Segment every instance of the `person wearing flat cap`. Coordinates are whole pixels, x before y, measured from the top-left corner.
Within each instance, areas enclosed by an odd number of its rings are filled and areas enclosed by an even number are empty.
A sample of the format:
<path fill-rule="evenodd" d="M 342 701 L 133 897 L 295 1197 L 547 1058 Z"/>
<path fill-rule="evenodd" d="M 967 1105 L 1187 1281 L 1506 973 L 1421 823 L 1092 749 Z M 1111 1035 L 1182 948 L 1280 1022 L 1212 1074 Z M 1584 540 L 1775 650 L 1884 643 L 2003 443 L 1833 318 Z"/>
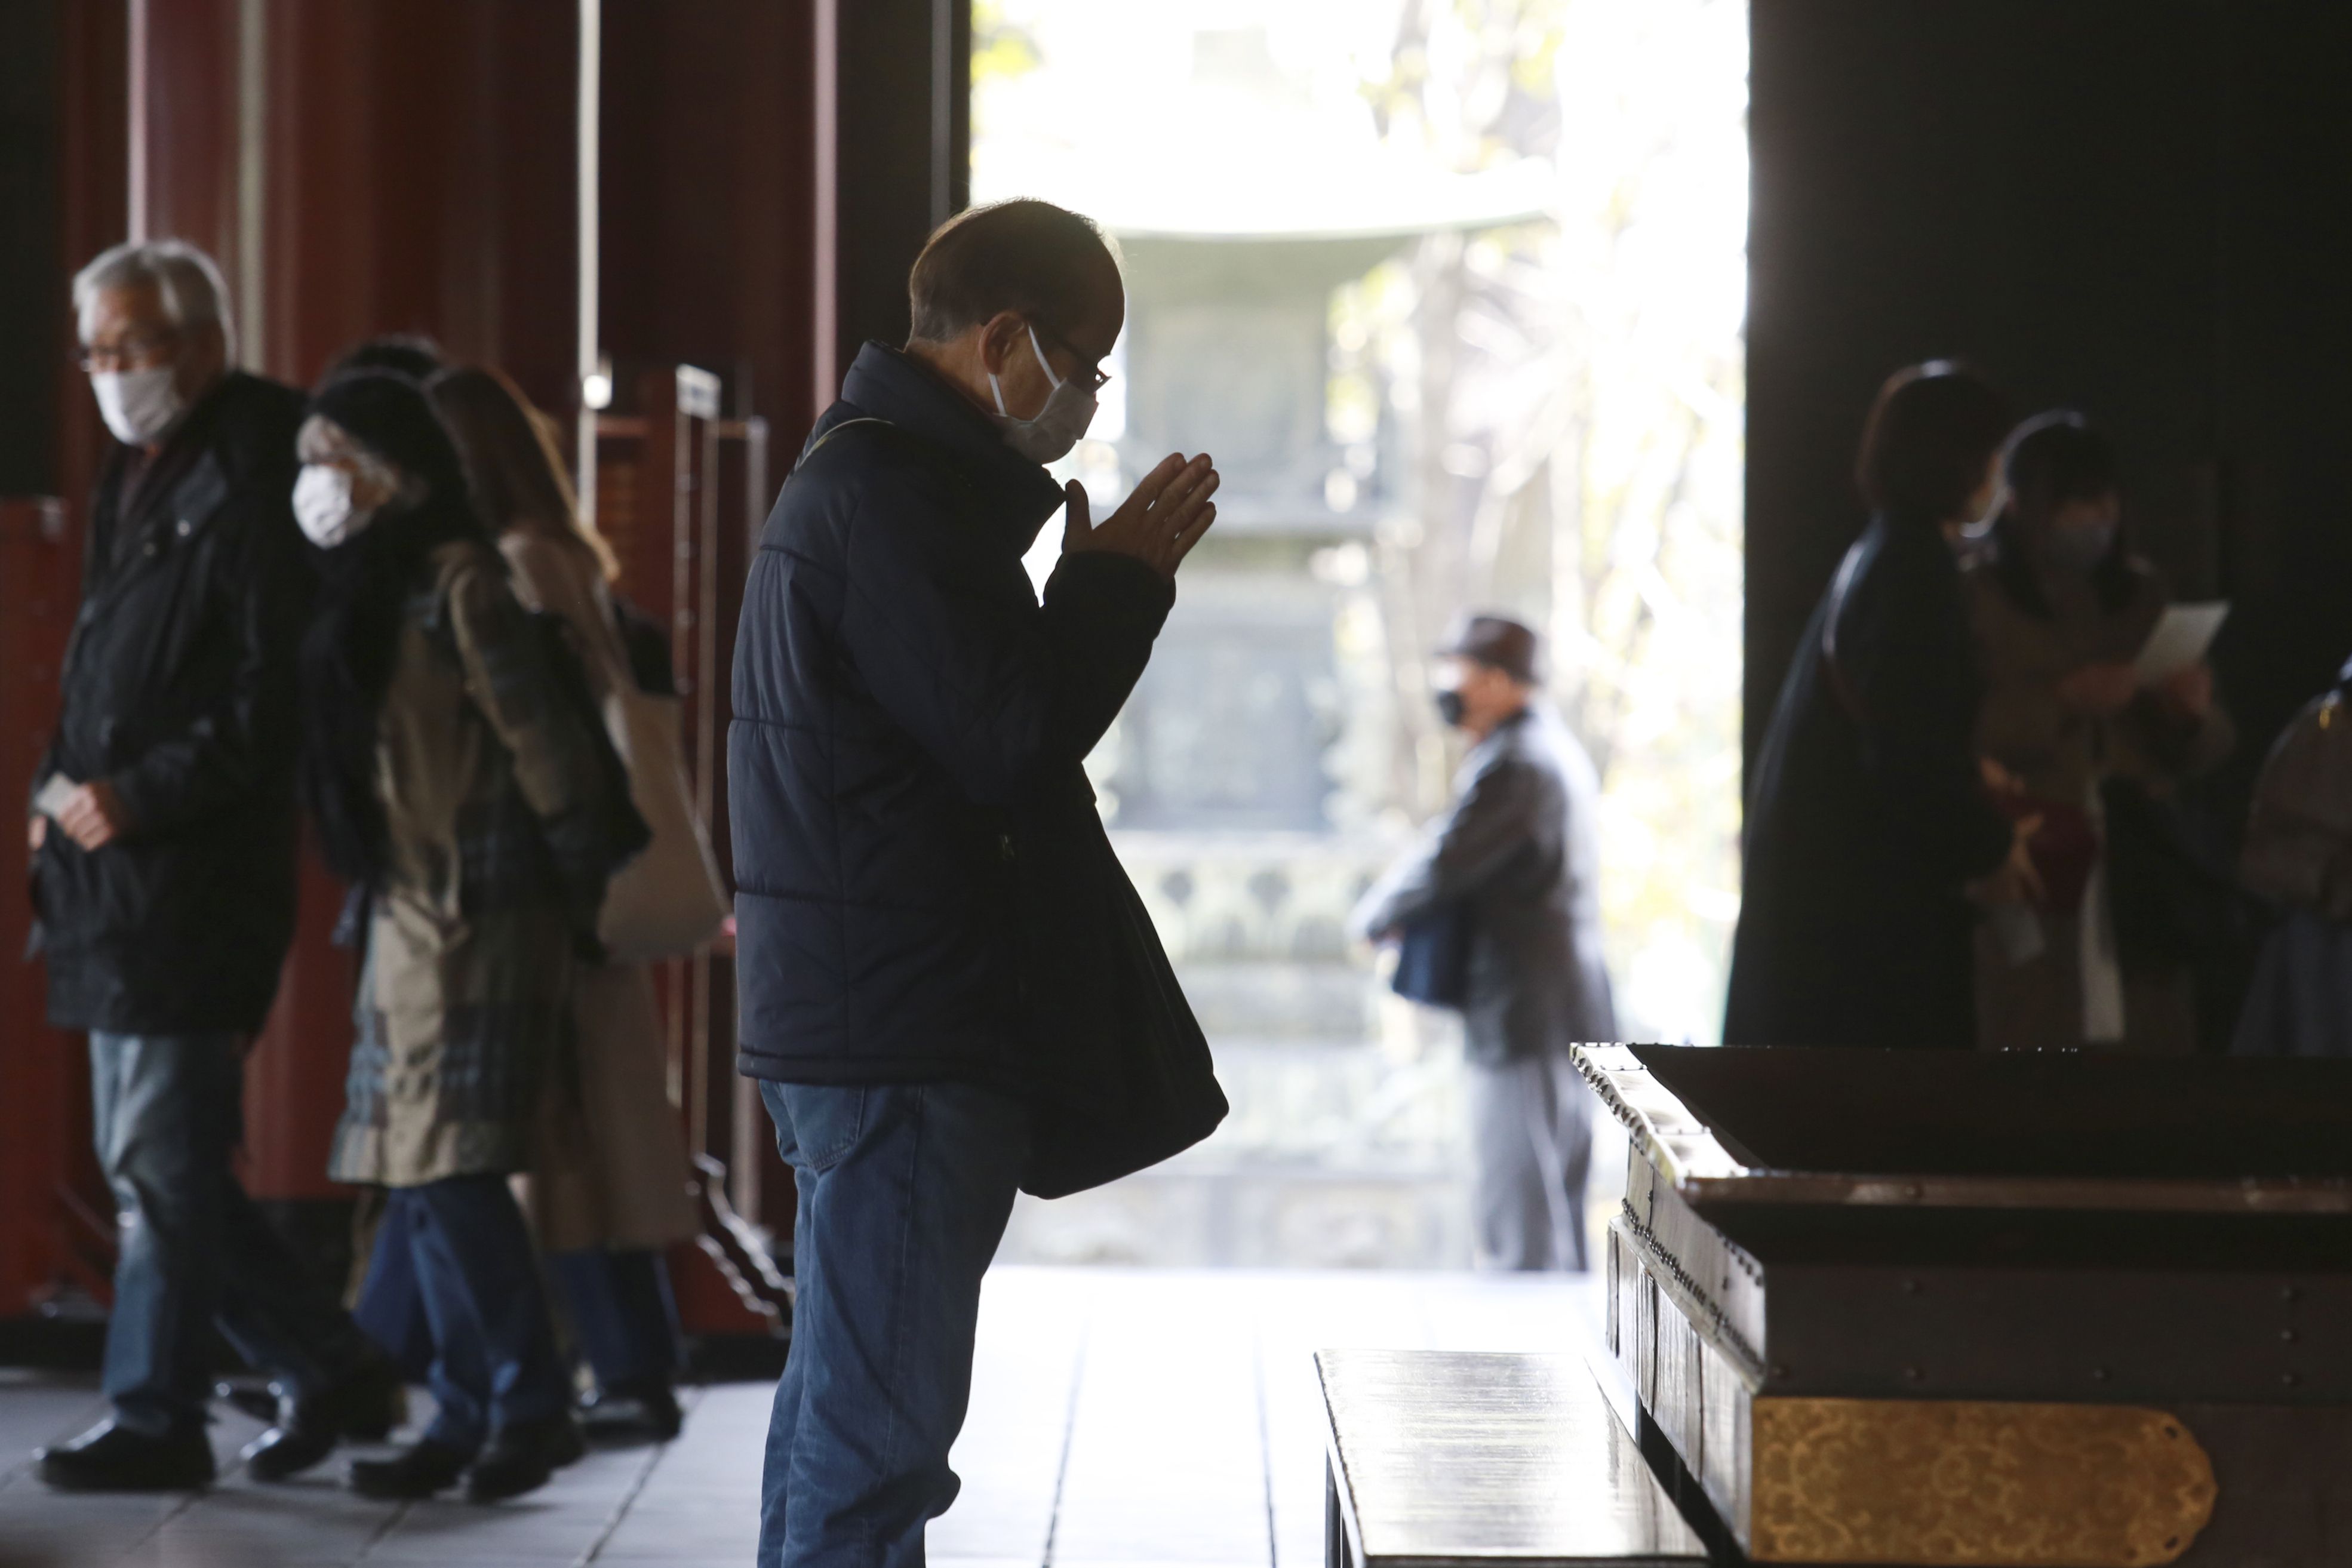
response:
<path fill-rule="evenodd" d="M 1454 783 L 1454 801 L 1415 849 L 1369 889 L 1352 917 L 1358 932 L 1372 942 L 1404 942 L 1410 964 L 1417 933 L 1437 931 L 1460 957 L 1458 980 L 1416 994 L 1458 1007 L 1464 1016 L 1475 1167 L 1473 1196 L 1477 1263 L 1486 1268 L 1525 1271 L 1586 1268 L 1583 1193 L 1590 1155 L 1591 1099 L 1568 1055 L 1571 1044 L 1613 1040 L 1616 1027 L 1610 982 L 1603 961 L 1598 899 L 1597 777 L 1583 746 L 1537 700 L 1538 638 L 1528 626 L 1502 616 L 1475 615 L 1460 620 L 1440 650 L 1439 712 L 1474 742 Z"/>

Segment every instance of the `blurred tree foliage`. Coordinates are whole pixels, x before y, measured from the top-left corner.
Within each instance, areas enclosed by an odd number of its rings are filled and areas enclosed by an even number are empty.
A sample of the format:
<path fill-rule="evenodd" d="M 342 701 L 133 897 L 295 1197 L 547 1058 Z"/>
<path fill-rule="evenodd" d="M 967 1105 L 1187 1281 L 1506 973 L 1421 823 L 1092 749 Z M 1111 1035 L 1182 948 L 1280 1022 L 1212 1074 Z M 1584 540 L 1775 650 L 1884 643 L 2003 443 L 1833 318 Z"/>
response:
<path fill-rule="evenodd" d="M 1381 538 L 1381 572 L 1400 713 L 1397 795 L 1423 812 L 1443 802 L 1448 752 L 1428 703 L 1422 656 L 1457 608 L 1494 606 L 1516 613 L 1549 632 L 1553 698 L 1591 749 L 1604 779 L 1604 902 L 1627 1027 L 1672 1037 L 1715 1038 L 1729 923 L 1737 908 L 1742 589 L 1741 471 L 1746 155 L 1746 15 L 1739 0 L 1405 0 L 1390 58 L 1367 71 L 1364 91 L 1383 137 L 1458 172 L 1541 158 L 1558 173 L 1552 221 L 1472 237 L 1436 236 L 1335 301 L 1334 408 L 1343 407 L 1374 360 L 1408 431 L 1417 507 Z"/>

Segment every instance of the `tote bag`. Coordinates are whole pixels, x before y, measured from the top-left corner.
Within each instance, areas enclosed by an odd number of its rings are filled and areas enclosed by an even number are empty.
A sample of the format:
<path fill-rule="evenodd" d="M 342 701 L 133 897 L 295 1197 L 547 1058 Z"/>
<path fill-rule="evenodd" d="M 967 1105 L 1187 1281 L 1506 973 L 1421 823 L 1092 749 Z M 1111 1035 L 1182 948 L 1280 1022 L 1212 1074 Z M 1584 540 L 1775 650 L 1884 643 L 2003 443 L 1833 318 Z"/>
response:
<path fill-rule="evenodd" d="M 625 671 L 610 671 L 602 711 L 608 731 L 628 770 L 632 800 L 652 832 L 649 846 L 611 879 L 600 918 L 597 935 L 614 963 L 641 963 L 691 954 L 715 937 L 730 908 L 706 830 L 691 805 L 682 761 L 679 699 L 642 689 Z"/>
<path fill-rule="evenodd" d="M 1230 1109 L 1216 1078 L 1210 1048 L 1176 979 L 1148 913 L 1091 810 L 1014 830 L 1017 963 L 1024 977 L 1023 1006 L 1041 1081 L 1031 1100 L 1033 1149 L 1018 1185 L 1034 1197 L 1055 1198 L 1094 1187 L 1161 1162 L 1208 1137 Z"/>
<path fill-rule="evenodd" d="M 1469 907 L 1462 902 L 1443 903 L 1408 920 L 1402 928 L 1391 989 L 1398 995 L 1426 1005 L 1463 1012 L 1467 1004 L 1473 927 Z"/>

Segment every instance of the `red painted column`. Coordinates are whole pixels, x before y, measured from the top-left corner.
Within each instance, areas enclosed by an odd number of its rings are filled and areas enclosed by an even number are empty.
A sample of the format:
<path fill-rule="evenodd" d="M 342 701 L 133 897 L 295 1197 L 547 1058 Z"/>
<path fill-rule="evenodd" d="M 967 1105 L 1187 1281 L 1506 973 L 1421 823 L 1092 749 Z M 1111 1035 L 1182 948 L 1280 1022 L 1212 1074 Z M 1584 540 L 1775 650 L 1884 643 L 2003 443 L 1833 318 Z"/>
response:
<path fill-rule="evenodd" d="M 90 1147 L 88 1065 L 82 1040 L 46 1026 L 46 979 L 37 964 L 19 963 L 29 930 L 25 838 L 14 826 L 0 837 L 0 1319 L 27 1314 L 75 1289 L 106 1300 L 110 1214 Z M 68 300 L 52 300 L 58 417 L 58 498 L 0 504 L 0 773 L 13 790 L 29 779 L 55 720 L 58 668 L 78 595 L 83 505 L 105 440 L 85 380 L 70 363 L 74 334 Z M 65 276 L 124 234 L 127 173 L 127 13 L 121 5 L 60 5 L 58 11 L 58 262 Z"/>
<path fill-rule="evenodd" d="M 578 0 L 268 0 L 266 226 L 269 371 L 306 383 L 355 339 L 389 331 L 430 333 L 457 359 L 499 363 L 551 412 L 572 412 L 578 260 L 575 152 Z"/>
<path fill-rule="evenodd" d="M 13 895 L 0 899 L 0 1014 L 7 1035 L 0 1053 L 0 1318 L 32 1311 L 68 1287 L 104 1300 L 106 1229 L 88 1222 L 107 1213 L 89 1152 L 88 1059 L 80 1039 L 46 1026 L 44 978 L 37 967 L 18 963 L 31 926 L 29 905 L 18 891 L 26 887 L 27 847 L 14 811 L 0 839 L 0 884 Z M 58 668 L 78 599 L 79 549 L 62 501 L 0 501 L 0 775 L 13 782 L 31 779 L 55 721 Z"/>
<path fill-rule="evenodd" d="M 237 0 L 128 0 L 130 98 L 129 216 L 134 234 L 144 238 L 181 237 L 205 248 L 233 279 L 237 223 L 237 99 L 239 30 Z"/>

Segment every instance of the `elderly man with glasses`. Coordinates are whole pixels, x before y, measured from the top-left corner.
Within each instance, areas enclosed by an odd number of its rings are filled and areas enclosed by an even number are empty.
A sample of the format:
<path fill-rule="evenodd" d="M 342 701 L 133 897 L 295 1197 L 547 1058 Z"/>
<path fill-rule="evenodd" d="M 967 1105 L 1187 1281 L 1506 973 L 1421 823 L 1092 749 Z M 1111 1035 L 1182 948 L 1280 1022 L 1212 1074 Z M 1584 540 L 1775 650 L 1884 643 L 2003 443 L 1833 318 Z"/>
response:
<path fill-rule="evenodd" d="M 97 1152 L 119 1205 L 121 1243 L 103 1376 L 111 1418 L 38 1457 L 45 1480 L 72 1489 L 166 1489 L 204 1484 L 215 1471 L 205 1426 L 211 1328 L 288 1391 L 281 1420 L 245 1452 L 250 1474 L 274 1480 L 321 1460 L 346 1429 L 383 1425 L 394 1390 L 385 1364 L 244 1192 L 230 1166 L 240 1132 L 243 1053 L 271 1005 L 295 919 L 294 669 L 310 577 L 290 509 L 300 393 L 234 369 L 234 340 L 217 268 L 194 247 L 165 241 L 115 247 L 85 267 L 72 286 L 86 371 L 115 446 L 107 458 L 88 517 L 82 601 L 61 675 L 60 718 L 36 778 L 28 826 L 52 1024 L 89 1034 Z"/>

